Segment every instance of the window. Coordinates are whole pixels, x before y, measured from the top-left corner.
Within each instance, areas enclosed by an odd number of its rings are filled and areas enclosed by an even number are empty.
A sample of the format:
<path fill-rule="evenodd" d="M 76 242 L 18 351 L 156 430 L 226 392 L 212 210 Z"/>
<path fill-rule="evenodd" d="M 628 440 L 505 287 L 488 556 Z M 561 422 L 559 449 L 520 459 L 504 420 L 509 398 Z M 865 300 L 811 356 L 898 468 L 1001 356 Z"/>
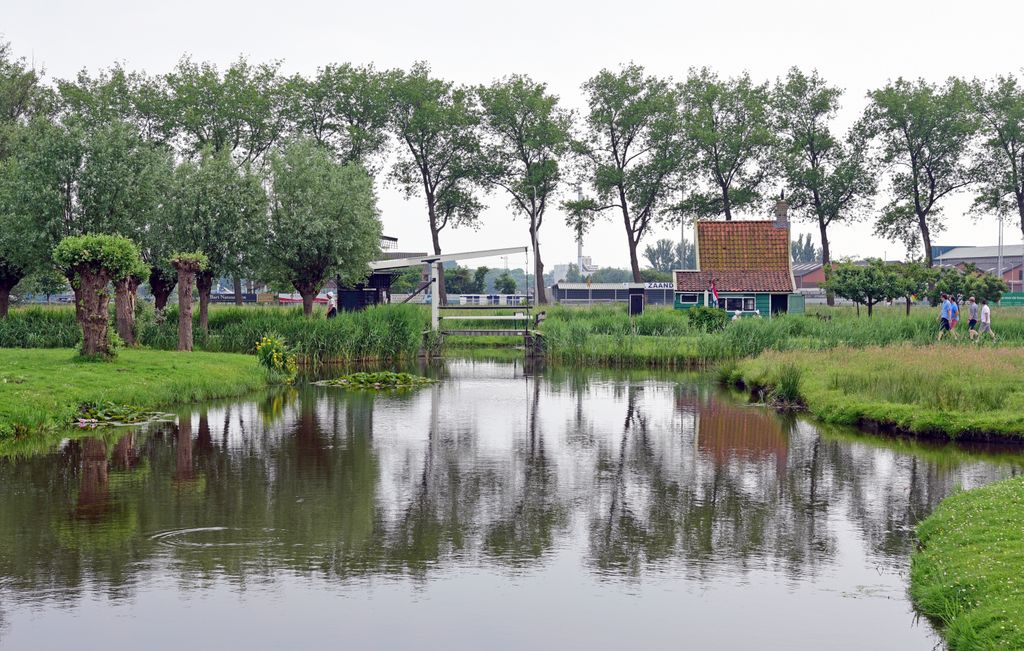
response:
<path fill-rule="evenodd" d="M 755 297 L 724 297 L 725 309 L 730 312 L 740 311 L 747 312 L 753 312 L 756 308 Z"/>
<path fill-rule="evenodd" d="M 677 294 L 677 301 L 681 304 L 696 304 L 698 301 L 698 294 Z"/>

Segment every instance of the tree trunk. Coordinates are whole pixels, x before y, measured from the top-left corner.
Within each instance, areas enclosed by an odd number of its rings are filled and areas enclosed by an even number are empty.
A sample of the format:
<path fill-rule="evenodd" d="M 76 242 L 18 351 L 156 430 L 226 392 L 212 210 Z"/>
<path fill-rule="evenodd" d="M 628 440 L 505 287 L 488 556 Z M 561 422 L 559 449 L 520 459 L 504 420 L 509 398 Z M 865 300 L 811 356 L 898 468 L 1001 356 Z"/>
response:
<path fill-rule="evenodd" d="M 823 271 L 830 267 L 831 260 L 829 243 L 827 233 L 827 227 L 825 221 L 819 218 L 819 223 L 822 251 L 822 265 Z M 829 307 L 834 307 L 835 303 L 835 293 L 830 289 L 826 289 L 826 302 Z"/>
<path fill-rule="evenodd" d="M 447 305 L 447 297 L 445 288 L 443 263 L 437 262 L 438 274 L 438 287 L 431 289 L 433 295 L 431 300 L 440 300 L 439 305 Z M 435 255 L 441 255 L 441 248 L 439 242 L 439 231 L 435 228 L 431 222 L 431 230 L 432 242 Z"/>
<path fill-rule="evenodd" d="M 305 317 L 311 317 L 313 312 L 314 300 L 318 292 L 317 286 L 311 283 L 292 283 L 302 298 L 303 308 L 303 313 Z"/>
<path fill-rule="evenodd" d="M 9 314 L 10 294 L 14 287 L 18 281 L 11 282 L 11 280 L 5 277 L 6 278 L 0 278 L 0 318 L 4 318 Z"/>
<path fill-rule="evenodd" d="M 868 317 L 871 318 L 872 316 L 873 302 L 869 301 L 867 303 Z"/>
<path fill-rule="evenodd" d="M 906 300 L 906 316 L 908 317 L 910 316 L 911 308 L 911 297 L 908 295 L 905 300 Z"/>
<path fill-rule="evenodd" d="M 728 186 L 722 185 L 721 189 L 723 201 L 723 212 L 726 221 L 732 221 L 731 208 L 731 204 L 728 190 Z"/>
<path fill-rule="evenodd" d="M 135 346 L 134 325 L 134 315 L 136 303 L 136 292 L 139 282 L 137 278 L 129 277 L 118 281 L 115 285 L 115 318 L 117 332 L 126 345 Z"/>
<path fill-rule="evenodd" d="M 157 311 L 161 311 L 165 309 L 169 296 L 173 290 L 178 279 L 173 275 L 166 273 L 163 268 L 154 266 L 150 269 L 149 283 L 151 291 L 154 297 L 154 306 Z"/>
<path fill-rule="evenodd" d="M 199 294 L 199 305 L 200 309 L 199 316 L 199 327 L 201 332 L 205 337 L 209 332 L 208 312 L 213 279 L 213 274 L 209 271 L 200 271 L 195 278 L 197 287 Z"/>
<path fill-rule="evenodd" d="M 535 298 L 534 302 L 537 304 L 548 304 L 545 290 L 544 277 L 544 267 L 540 251 L 539 239 L 536 228 L 531 228 L 531 236 L 534 246 L 534 262 L 535 284 Z"/>
<path fill-rule="evenodd" d="M 178 351 L 192 351 L 193 347 L 192 318 L 192 301 L 193 297 L 192 288 L 195 273 L 187 268 L 178 268 L 178 294 L 179 316 L 178 332 L 179 336 Z"/>
<path fill-rule="evenodd" d="M 624 189 L 620 186 L 619 191 L 622 215 L 627 236 L 627 241 L 630 255 L 631 269 L 633 276 L 634 282 L 642 282 L 637 254 L 636 250 L 637 246 L 632 228 L 629 212 Z"/>
<path fill-rule="evenodd" d="M 925 266 L 929 268 L 933 267 L 932 247 L 930 239 L 929 229 L 927 223 L 925 214 L 919 214 L 918 216 L 922 239 L 925 257 Z"/>
<path fill-rule="evenodd" d="M 234 301 L 236 306 L 243 306 L 244 302 L 243 303 L 242 279 L 238 276 L 234 276 L 233 279 Z"/>
<path fill-rule="evenodd" d="M 97 273 L 90 270 L 79 269 L 77 274 L 78 278 L 78 286 L 75 291 L 78 305 L 77 315 L 83 332 L 82 356 L 100 356 L 109 357 L 111 353 L 108 337 L 109 317 L 109 295 L 106 289 L 109 278 L 105 272 Z"/>

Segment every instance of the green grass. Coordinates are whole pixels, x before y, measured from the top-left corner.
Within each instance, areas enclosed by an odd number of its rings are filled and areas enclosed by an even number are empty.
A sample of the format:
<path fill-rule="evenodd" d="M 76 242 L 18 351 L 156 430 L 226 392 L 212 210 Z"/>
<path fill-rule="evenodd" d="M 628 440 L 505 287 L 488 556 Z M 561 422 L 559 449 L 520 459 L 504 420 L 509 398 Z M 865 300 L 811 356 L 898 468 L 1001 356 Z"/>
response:
<path fill-rule="evenodd" d="M 284 337 L 292 348 L 307 362 L 373 360 L 415 357 L 422 343 L 422 334 L 429 326 L 429 311 L 417 305 L 376 306 L 360 312 L 343 312 L 329 321 L 321 310 L 309 318 L 303 317 L 301 308 L 250 306 L 246 307 L 212 306 L 209 313 L 210 332 L 206 337 L 198 330 L 198 309 L 194 316 L 194 333 L 197 350 L 254 354 L 256 342 L 265 335 L 276 334 Z M 11 310 L 7 319 L 0 319 L 0 348 L 70 348 L 78 345 L 80 335 L 72 306 L 46 308 L 36 307 Z M 142 346 L 166 350 L 177 349 L 177 307 L 167 308 L 163 319 L 156 319 L 151 307 L 145 306 L 137 323 L 138 341 Z"/>
<path fill-rule="evenodd" d="M 846 347 L 825 351 L 793 351 L 765 353 L 755 359 L 740 361 L 727 374 L 729 380 L 740 381 L 750 388 L 771 392 L 785 383 L 784 370 L 791 367 L 799 369 L 798 387 L 786 386 L 787 393 L 796 392 L 811 413 L 825 422 L 848 425 L 876 424 L 903 432 L 958 438 L 1024 439 L 1024 349 L 958 345 L 906 346 L 854 349 Z"/>
<path fill-rule="evenodd" d="M 170 405 L 238 395 L 264 387 L 266 376 L 253 357 L 229 354 L 168 352 L 147 350 L 122 350 L 113 362 L 82 361 L 73 349 L 2 349 L 0 353 L 0 443 L 6 443 L 32 433 L 51 432 L 67 428 L 74 420 L 82 403 L 111 403 L 149 409 Z"/>
<path fill-rule="evenodd" d="M 901 345 L 929 346 L 935 342 L 937 327 L 934 310 L 927 307 L 915 308 L 907 318 L 901 308 L 879 308 L 873 318 L 858 317 L 852 308 L 814 308 L 810 315 L 784 315 L 769 319 L 745 319 L 729 323 L 722 332 L 705 333 L 689 324 L 685 312 L 664 308 L 649 308 L 641 317 L 631 320 L 621 305 L 602 305 L 591 307 L 552 306 L 541 328 L 546 340 L 549 360 L 572 364 L 700 366 L 756 356 L 763 352 L 797 350 L 824 351 L 842 347 L 858 348 Z M 1019 308 L 995 308 L 992 316 L 1002 345 L 1024 346 L 1024 311 Z M 951 345 L 968 346 L 965 338 Z"/>
<path fill-rule="evenodd" d="M 942 623 L 944 635 L 951 650 L 1024 649 L 1024 478 L 1018 477 L 948 497 L 917 529 L 921 545 L 912 558 L 910 594 L 918 609 L 924 614 Z"/>

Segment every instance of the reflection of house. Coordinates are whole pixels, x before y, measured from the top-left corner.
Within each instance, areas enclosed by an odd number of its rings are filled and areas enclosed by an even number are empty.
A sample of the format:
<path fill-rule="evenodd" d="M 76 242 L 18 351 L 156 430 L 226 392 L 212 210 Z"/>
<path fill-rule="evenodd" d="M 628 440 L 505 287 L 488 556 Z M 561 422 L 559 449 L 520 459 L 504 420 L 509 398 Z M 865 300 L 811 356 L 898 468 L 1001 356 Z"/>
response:
<path fill-rule="evenodd" d="M 687 309 L 695 306 L 716 305 L 714 293 L 718 294 L 717 306 L 729 311 L 769 316 L 781 312 L 803 313 L 804 298 L 797 294 L 791 266 L 790 236 L 786 201 L 777 202 L 775 221 L 699 221 L 696 225 L 697 270 L 678 270 L 674 272 L 675 292 L 674 301 L 676 309 Z"/>
<path fill-rule="evenodd" d="M 780 473 L 785 471 L 789 443 L 777 419 L 764 411 L 710 400 L 699 412 L 698 431 L 698 448 L 712 459 L 716 465 L 723 465 L 733 458 L 750 461 L 773 459 Z"/>

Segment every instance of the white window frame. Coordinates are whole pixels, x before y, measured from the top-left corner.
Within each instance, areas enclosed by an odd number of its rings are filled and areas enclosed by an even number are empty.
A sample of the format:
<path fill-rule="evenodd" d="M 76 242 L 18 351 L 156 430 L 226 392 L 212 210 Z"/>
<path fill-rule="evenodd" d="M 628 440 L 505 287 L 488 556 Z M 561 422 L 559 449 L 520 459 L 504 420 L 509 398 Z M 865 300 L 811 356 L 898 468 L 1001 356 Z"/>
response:
<path fill-rule="evenodd" d="M 677 302 L 682 305 L 696 305 L 700 302 L 701 298 L 700 294 L 698 293 L 677 292 L 676 294 Z M 692 296 L 694 300 L 690 301 L 682 300 L 682 296 Z"/>
<path fill-rule="evenodd" d="M 756 300 L 756 296 L 745 296 L 730 296 L 722 297 L 722 299 L 725 303 L 725 310 L 731 313 L 735 312 L 738 308 L 729 306 L 730 301 L 740 301 L 739 310 L 740 312 L 749 313 L 755 312 L 757 308 Z M 746 309 L 746 301 L 750 301 L 752 306 L 750 309 Z"/>

